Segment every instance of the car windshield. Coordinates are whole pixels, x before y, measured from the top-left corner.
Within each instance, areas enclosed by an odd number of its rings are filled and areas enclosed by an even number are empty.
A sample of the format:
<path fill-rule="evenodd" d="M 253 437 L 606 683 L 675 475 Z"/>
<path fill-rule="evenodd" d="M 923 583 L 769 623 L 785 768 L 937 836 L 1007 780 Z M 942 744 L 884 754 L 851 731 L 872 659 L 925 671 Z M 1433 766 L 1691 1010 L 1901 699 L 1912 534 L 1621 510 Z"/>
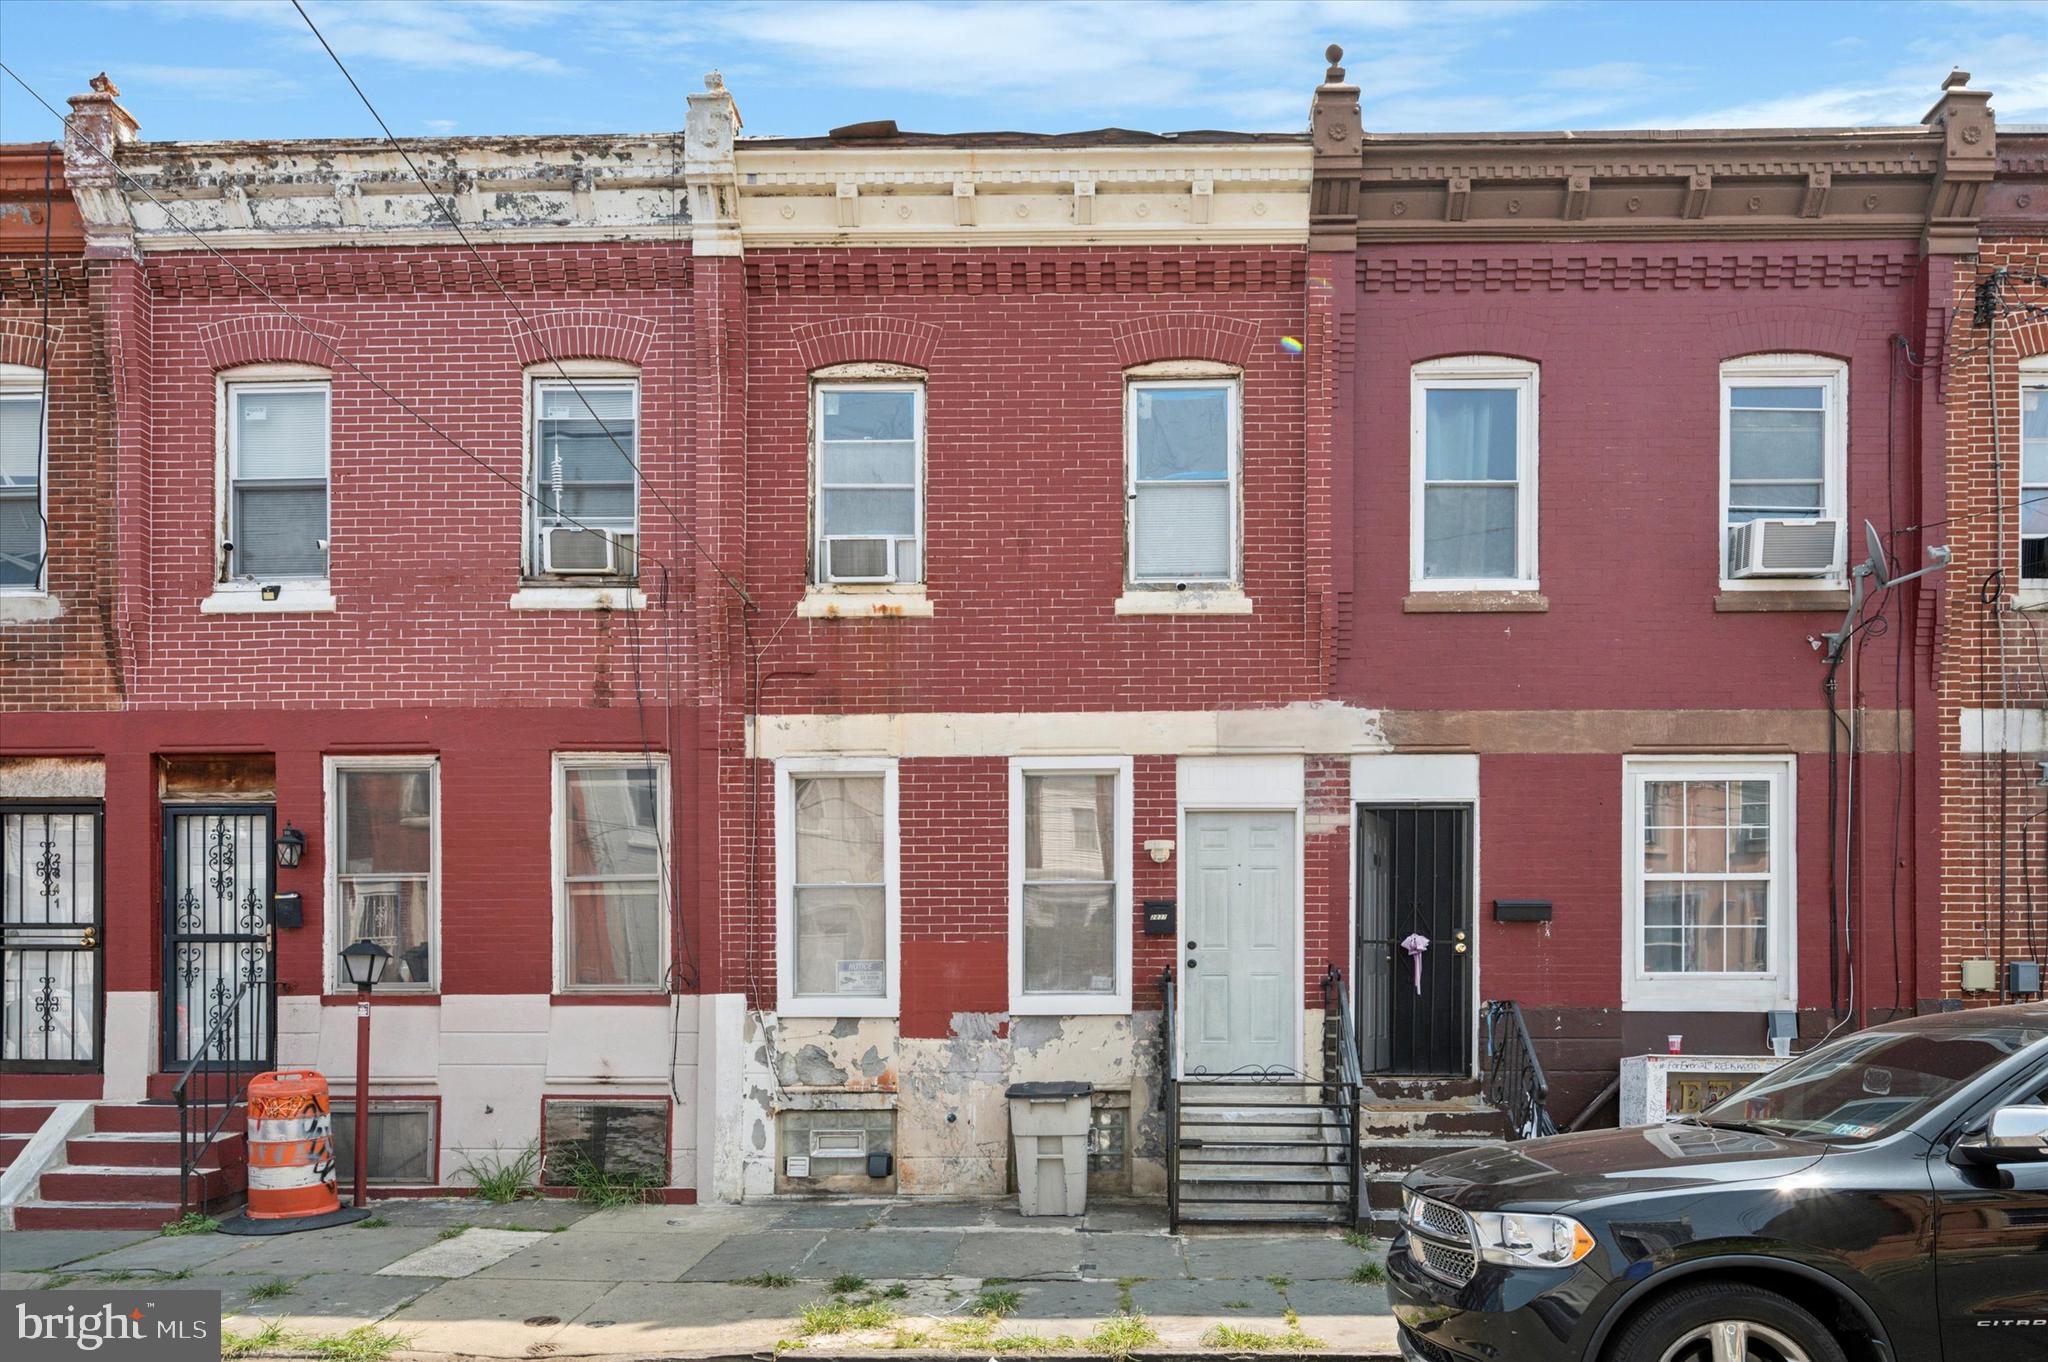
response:
<path fill-rule="evenodd" d="M 1752 1129 L 1833 1143 L 1861 1143 L 1881 1138 L 1905 1126 L 1973 1078 L 2047 1035 L 2048 1030 L 2007 1024 L 1979 1029 L 1874 1031 L 1852 1036 L 1817 1050 L 1739 1090 L 1697 1118 L 1704 1125 Z"/>

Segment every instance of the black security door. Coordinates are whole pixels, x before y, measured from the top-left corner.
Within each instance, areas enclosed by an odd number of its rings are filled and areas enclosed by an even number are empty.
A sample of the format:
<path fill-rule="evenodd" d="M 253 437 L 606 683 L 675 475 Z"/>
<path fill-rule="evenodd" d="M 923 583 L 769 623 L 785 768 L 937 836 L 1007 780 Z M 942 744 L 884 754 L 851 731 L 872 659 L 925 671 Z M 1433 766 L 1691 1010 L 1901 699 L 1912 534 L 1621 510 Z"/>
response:
<path fill-rule="evenodd" d="M 4 1015 L 0 1015 L 0 1072 L 98 1073 L 102 1058 L 103 976 L 102 810 L 98 803 L 20 803 L 0 805 L 0 977 L 4 977 Z"/>
<path fill-rule="evenodd" d="M 271 941 L 271 870 L 274 863 L 274 809 L 270 806 L 171 807 L 164 812 L 164 969 L 162 1041 L 164 1068 L 176 1072 L 205 1042 L 209 1031 L 232 1006 L 241 1016 L 222 1025 L 233 1030 L 239 1060 L 267 1069 L 275 1048 L 275 988 Z"/>
<path fill-rule="evenodd" d="M 1472 1028 L 1471 881 L 1471 811 L 1469 806 L 1393 806 L 1360 808 L 1358 835 L 1358 1018 L 1361 1061 L 1370 1073 L 1459 1076 L 1469 1072 Z"/>

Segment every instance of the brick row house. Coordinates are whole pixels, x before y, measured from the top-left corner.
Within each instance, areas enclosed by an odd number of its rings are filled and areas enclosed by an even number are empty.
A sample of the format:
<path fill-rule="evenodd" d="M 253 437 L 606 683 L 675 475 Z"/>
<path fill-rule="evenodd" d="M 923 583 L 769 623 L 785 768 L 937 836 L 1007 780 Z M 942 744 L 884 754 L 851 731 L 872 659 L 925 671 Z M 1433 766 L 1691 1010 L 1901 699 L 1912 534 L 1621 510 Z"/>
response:
<path fill-rule="evenodd" d="M 108 1173 L 95 1134 L 149 1128 L 193 1056 L 232 1033 L 248 1064 L 315 1067 L 352 1096 L 354 1016 L 334 956 L 361 937 L 393 954 L 374 1012 L 372 1174 L 389 1195 L 447 1189 L 532 1145 L 557 1183 L 579 1153 L 686 1201 L 803 1194 L 1000 1195 L 1013 1181 L 1006 1088 L 1035 1079 L 1091 1083 L 1090 1182 L 1099 1194 L 1172 1195 L 1179 1216 L 1330 1218 L 1431 1151 L 1501 1134 L 1484 1080 L 1523 1022 L 1551 1076 L 1551 1116 L 1615 1120 L 1602 1091 L 1629 1052 L 1763 1053 L 1772 1012 L 1809 1037 L 1949 997 L 1934 841 L 1946 768 L 1933 705 L 1958 577 L 1866 594 L 1865 627 L 1835 651 L 1869 520 L 1907 572 L 1943 521 L 1944 394 L 1925 378 L 1985 223 L 2027 219 L 1983 95 L 1956 81 L 1918 127 L 1757 133 L 1378 136 L 1333 64 L 1303 134 L 911 134 L 874 122 L 811 138 L 749 138 L 715 76 L 672 134 L 423 140 L 424 187 L 388 142 L 147 143 L 105 82 L 74 101 L 51 289 L 27 229 L 6 219 L 5 395 L 49 372 L 48 572 L 0 592 L 0 812 L 9 818 L 7 1122 L 91 1122 L 35 1185 L 16 1174 L 0 1206 L 20 1224 L 164 1219 L 163 1181 Z M 50 884 L 35 873 L 59 819 L 98 846 L 103 872 L 60 891 L 87 983 L 45 988 Z M 48 207 L 29 174 L 43 148 L 10 150 L 3 192 Z"/>

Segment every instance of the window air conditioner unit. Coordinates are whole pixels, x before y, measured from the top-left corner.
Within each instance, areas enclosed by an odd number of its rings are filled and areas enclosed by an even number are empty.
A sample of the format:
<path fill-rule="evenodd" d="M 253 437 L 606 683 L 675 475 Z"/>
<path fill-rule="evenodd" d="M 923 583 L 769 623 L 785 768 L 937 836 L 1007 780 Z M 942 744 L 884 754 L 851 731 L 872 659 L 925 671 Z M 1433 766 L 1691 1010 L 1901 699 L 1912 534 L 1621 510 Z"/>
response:
<path fill-rule="evenodd" d="M 1830 575 L 1838 563 L 1842 525 L 1838 520 L 1757 519 L 1734 526 L 1731 535 L 1732 576 L 1737 579 L 1764 578 L 1816 578 Z"/>
<path fill-rule="evenodd" d="M 849 538 L 830 538 L 825 544 L 827 579 L 839 582 L 894 582 L 897 578 L 891 539 L 884 537 Z"/>
<path fill-rule="evenodd" d="M 574 527 L 550 527 L 542 533 L 542 569 L 546 574 L 624 576 L 633 574 L 635 556 L 633 535 L 617 532 L 604 532 Z"/>

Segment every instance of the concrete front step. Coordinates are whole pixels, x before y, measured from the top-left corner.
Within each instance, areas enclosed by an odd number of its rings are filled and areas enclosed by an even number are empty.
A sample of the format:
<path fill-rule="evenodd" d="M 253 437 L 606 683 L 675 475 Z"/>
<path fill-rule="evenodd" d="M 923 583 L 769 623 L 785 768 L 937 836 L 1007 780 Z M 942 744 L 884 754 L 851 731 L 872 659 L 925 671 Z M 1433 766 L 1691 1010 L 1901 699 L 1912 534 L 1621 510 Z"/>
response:
<path fill-rule="evenodd" d="M 1364 1100 L 1368 1102 L 1443 1102 L 1461 1099 L 1482 1099 L 1484 1094 L 1484 1081 L 1476 1078 L 1456 1077 L 1369 1075 L 1363 1079 Z"/>
<path fill-rule="evenodd" d="M 179 1113 L 175 1103 L 146 1103 L 96 1104 L 93 1111 L 94 1130 L 98 1133 L 168 1133 L 175 1138 L 179 1131 Z M 238 1128 L 238 1118 L 230 1118 L 226 1125 L 228 1129 Z"/>
<path fill-rule="evenodd" d="M 44 1203 L 157 1204 L 179 1200 L 181 1175 L 176 1167 L 162 1169 L 107 1166 L 69 1166 L 46 1170 L 38 1181 L 37 1198 Z M 194 1172 L 191 1190 L 193 1201 L 210 1202 L 244 1187 L 246 1178 L 244 1169 L 207 1166 Z"/>
<path fill-rule="evenodd" d="M 15 1207 L 14 1220 L 16 1230 L 157 1230 L 179 1218 L 179 1207 L 174 1203 L 128 1203 L 108 1204 L 31 1202 Z"/>
<path fill-rule="evenodd" d="M 1361 1128 L 1367 1138 L 1410 1138 L 1432 1136 L 1500 1136 L 1503 1130 L 1503 1115 L 1497 1108 L 1460 1102 L 1443 1104 L 1366 1104 L 1361 1107 Z"/>
<path fill-rule="evenodd" d="M 176 1132 L 98 1132 L 69 1139 L 66 1146 L 66 1159 L 72 1165 L 178 1169 L 182 1159 L 182 1144 Z M 209 1165 L 226 1167 L 244 1164 L 246 1160 L 244 1132 L 236 1130 L 223 1132 L 212 1141 L 206 1161 Z"/>
<path fill-rule="evenodd" d="M 1255 1202 L 1183 1205 L 1179 1216 L 1183 1226 L 1208 1224 L 1224 1225 L 1269 1223 L 1348 1226 L 1348 1215 L 1340 1204 L 1328 1207 L 1263 1205 Z"/>
<path fill-rule="evenodd" d="M 1361 1165 L 1366 1171 L 1402 1174 L 1428 1160 L 1473 1149 L 1503 1147 L 1507 1141 L 1497 1138 L 1462 1138 L 1447 1137 L 1402 1140 L 1368 1139 L 1361 1143 Z"/>
<path fill-rule="evenodd" d="M 23 1102 L 0 1102 L 0 1133 L 25 1137 L 38 1131 L 55 1108 L 55 1103 Z"/>

